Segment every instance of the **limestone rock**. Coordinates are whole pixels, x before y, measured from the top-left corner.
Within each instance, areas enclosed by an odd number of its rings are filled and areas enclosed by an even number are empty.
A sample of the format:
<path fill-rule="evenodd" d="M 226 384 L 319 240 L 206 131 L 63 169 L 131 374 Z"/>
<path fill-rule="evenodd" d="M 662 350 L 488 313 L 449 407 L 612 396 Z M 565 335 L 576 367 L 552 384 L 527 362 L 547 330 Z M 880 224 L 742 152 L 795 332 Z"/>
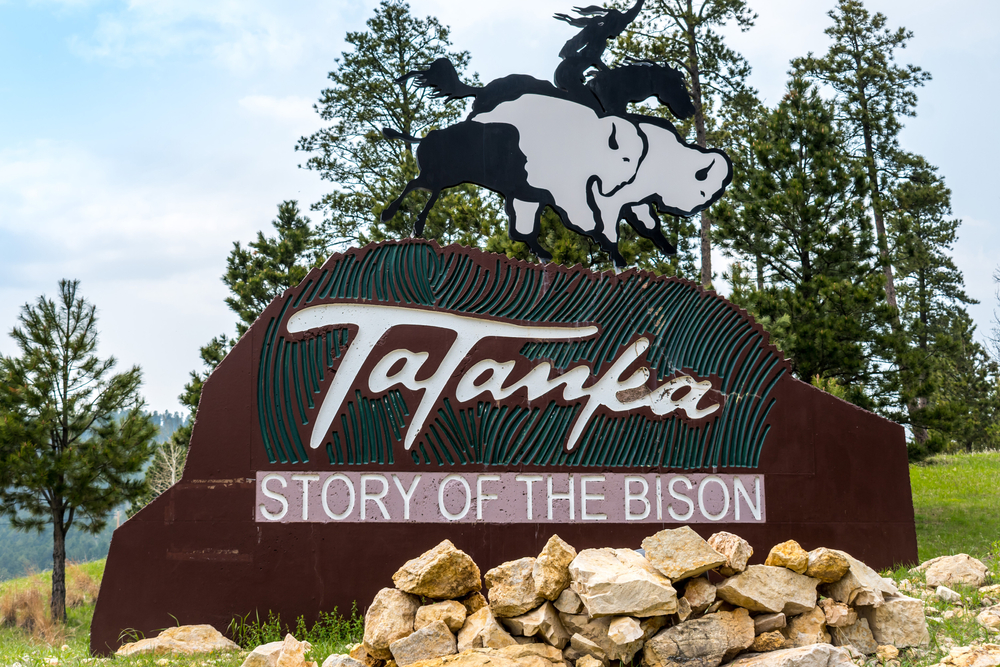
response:
<path fill-rule="evenodd" d="M 756 636 L 750 648 L 751 651 L 760 653 L 778 650 L 784 648 L 786 639 L 782 633 L 777 631 L 766 632 Z"/>
<path fill-rule="evenodd" d="M 682 597 L 677 600 L 677 611 L 676 613 L 679 621 L 682 622 L 690 618 L 693 612 L 689 602 L 684 598 Z"/>
<path fill-rule="evenodd" d="M 569 642 L 571 636 L 564 627 L 555 608 L 551 602 L 547 601 L 539 607 L 525 614 L 516 617 L 503 619 L 503 623 L 513 634 L 528 637 L 539 636 L 547 643 L 560 649 L 564 648 Z"/>
<path fill-rule="evenodd" d="M 322 664 L 322 667 L 364 667 L 364 664 L 359 662 L 348 655 L 340 654 L 332 654 L 326 658 Z"/>
<path fill-rule="evenodd" d="M 193 654 L 239 650 L 239 646 L 224 636 L 211 625 L 202 624 L 200 625 L 187 625 L 169 628 L 161 632 L 158 636 L 123 645 L 116 651 L 116 655 L 125 656 L 144 654 L 174 654 L 189 655 Z"/>
<path fill-rule="evenodd" d="M 481 609 L 488 606 L 488 603 L 485 597 L 480 592 L 476 591 L 458 600 L 465 607 L 467 616 L 468 616 L 477 612 Z"/>
<path fill-rule="evenodd" d="M 676 593 L 669 580 L 654 570 L 642 556 L 630 550 L 604 548 L 582 550 L 570 565 L 571 587 L 581 599 L 589 615 L 595 617 L 624 615 L 642 617 L 672 614 L 677 610 Z"/>
<path fill-rule="evenodd" d="M 579 614 L 584 608 L 582 601 L 572 589 L 568 588 L 561 592 L 559 596 L 553 603 L 555 607 L 558 611 L 570 614 Z"/>
<path fill-rule="evenodd" d="M 397 588 L 408 593 L 438 599 L 457 598 L 481 589 L 480 570 L 469 555 L 456 548 L 450 540 L 444 540 L 435 547 L 416 558 L 406 562 L 393 576 L 393 582 Z"/>
<path fill-rule="evenodd" d="M 315 662 L 305 660 L 304 654 L 312 648 L 310 642 L 296 640 L 291 634 L 286 634 L 276 660 L 275 667 L 317 667 Z"/>
<path fill-rule="evenodd" d="M 711 604 L 715 602 L 717 593 L 715 585 L 711 584 L 706 577 L 698 577 L 689 580 L 683 596 L 687 601 L 690 606 L 693 613 L 700 613 L 705 611 Z"/>
<path fill-rule="evenodd" d="M 850 569 L 850 563 L 842 552 L 831 549 L 820 547 L 809 552 L 805 575 L 818 579 L 824 583 L 833 583 L 840 580 Z"/>
<path fill-rule="evenodd" d="M 854 624 L 857 620 L 857 613 L 845 604 L 829 598 L 824 598 L 819 604 L 825 614 L 827 627 L 846 627 Z"/>
<path fill-rule="evenodd" d="M 578 635 L 599 646 L 604 655 L 611 660 L 623 660 L 627 662 L 642 648 L 642 639 L 622 644 L 617 643 L 610 638 L 609 633 L 611 623 L 616 618 L 610 617 L 592 618 L 586 615 L 577 615 L 559 614 L 566 630 L 574 635 Z"/>
<path fill-rule="evenodd" d="M 754 640 L 753 623 L 745 609 L 738 609 L 732 612 L 720 612 L 662 630 L 645 643 L 643 651 L 645 665 L 649 667 L 716 667 L 726 658 L 731 657 L 752 645 Z"/>
<path fill-rule="evenodd" d="M 390 650 L 397 665 L 403 667 L 419 661 L 442 657 L 456 653 L 457 645 L 456 638 L 443 620 L 436 620 L 404 638 L 397 640 L 390 645 Z"/>
<path fill-rule="evenodd" d="M 994 584 L 992 585 L 979 587 L 979 592 L 984 595 L 991 595 L 996 594 L 1000 595 L 1000 584 Z"/>
<path fill-rule="evenodd" d="M 808 565 L 808 554 L 795 540 L 790 540 L 774 546 L 770 551 L 765 561 L 765 565 L 779 567 L 785 567 L 799 574 L 805 573 Z"/>
<path fill-rule="evenodd" d="M 533 576 L 533 570 L 536 558 L 527 557 L 504 563 L 488 571 L 485 577 L 490 608 L 496 617 L 514 617 L 525 613 L 539 606 L 544 599 L 537 590 Z"/>
<path fill-rule="evenodd" d="M 939 662 L 937 667 L 995 667 L 1000 665 L 1000 645 L 992 644 L 974 645 L 969 646 L 953 647 L 945 657 Z"/>
<path fill-rule="evenodd" d="M 489 606 L 485 607 L 467 618 L 465 624 L 458 634 L 457 641 L 457 649 L 460 653 L 469 649 L 480 648 L 501 648 L 516 644 L 515 640 L 499 625 Z"/>
<path fill-rule="evenodd" d="M 568 567 L 577 554 L 576 550 L 554 534 L 547 542 L 542 551 L 536 559 L 533 566 L 532 575 L 537 593 L 547 600 L 555 600 L 568 587 L 570 578 Z"/>
<path fill-rule="evenodd" d="M 566 667 L 561 652 L 544 644 L 533 643 L 524 645 L 516 644 L 498 649 L 486 648 L 471 649 L 454 655 L 414 663 L 414 667 Z"/>
<path fill-rule="evenodd" d="M 780 631 L 787 639 L 786 647 L 790 648 L 822 643 L 830 643 L 832 637 L 826 630 L 826 617 L 823 609 L 818 606 L 810 611 L 792 618 L 786 628 Z"/>
<path fill-rule="evenodd" d="M 606 667 L 610 664 L 610 660 L 604 650 L 595 642 L 577 633 L 572 635 L 570 642 L 570 646 L 564 651 L 564 655 L 569 658 L 576 660 L 585 655 L 589 656 L 597 660 Z"/>
<path fill-rule="evenodd" d="M 636 618 L 624 617 L 616 617 L 609 623 L 608 635 L 611 640 L 617 644 L 627 644 L 643 638 L 644 634 L 639 622 Z"/>
<path fill-rule="evenodd" d="M 356 661 L 361 663 L 367 667 L 382 667 L 385 665 L 385 661 L 371 656 L 364 647 L 363 642 L 350 647 L 349 656 Z"/>
<path fill-rule="evenodd" d="M 1000 630 L 1000 605 L 994 605 L 996 606 L 989 607 L 981 611 L 976 618 L 977 623 L 982 626 L 991 630 Z"/>
<path fill-rule="evenodd" d="M 935 591 L 935 595 L 942 601 L 950 603 L 957 603 L 961 602 L 962 596 L 957 592 L 943 585 L 938 585 Z"/>
<path fill-rule="evenodd" d="M 881 645 L 877 647 L 875 654 L 878 659 L 883 662 L 896 659 L 899 655 L 899 651 L 895 646 L 889 645 Z"/>
<path fill-rule="evenodd" d="M 925 569 L 927 585 L 931 587 L 943 586 L 953 586 L 957 584 L 963 584 L 976 587 L 982 586 L 987 576 L 987 568 L 982 562 L 963 553 L 957 555 L 941 557 L 933 560 Z"/>
<path fill-rule="evenodd" d="M 839 646 L 850 646 L 867 655 L 873 654 L 878 646 L 870 630 L 867 619 L 859 618 L 854 624 L 842 627 L 830 627 L 832 645 Z"/>
<path fill-rule="evenodd" d="M 926 645 L 930 639 L 923 611 L 923 602 L 918 599 L 901 596 L 885 598 L 884 604 L 878 607 L 870 606 L 857 608 L 860 615 L 865 617 L 876 641 L 880 644 L 891 644 L 899 648 Z"/>
<path fill-rule="evenodd" d="M 383 588 L 375 597 L 365 616 L 363 645 L 368 654 L 376 659 L 389 660 L 392 656 L 389 646 L 397 640 L 407 636 L 413 632 L 416 612 L 420 606 L 419 599 L 415 596 L 394 588 Z"/>
<path fill-rule="evenodd" d="M 576 667 L 600 667 L 604 664 L 597 659 L 590 655 L 582 655 L 575 663 Z"/>
<path fill-rule="evenodd" d="M 807 646 L 780 650 L 767 653 L 750 655 L 739 659 L 731 663 L 728 667 L 855 667 L 847 650 L 826 644 L 814 644 Z"/>
<path fill-rule="evenodd" d="M 849 562 L 849 570 L 842 578 L 833 583 L 825 584 L 823 588 L 826 595 L 840 602 L 856 607 L 860 605 L 873 606 L 877 607 L 882 605 L 886 595 L 899 595 L 898 590 L 891 584 L 885 581 L 871 568 L 842 551 L 836 551 Z"/>
<path fill-rule="evenodd" d="M 717 596 L 726 602 L 758 612 L 782 612 L 789 616 L 806 612 L 816 606 L 817 595 L 816 590 L 817 580 L 794 572 L 786 568 L 762 565 L 751 565 L 742 573 L 726 579 L 717 586 Z"/>
<path fill-rule="evenodd" d="M 282 640 L 261 645 L 254 648 L 242 663 L 241 667 L 275 667 L 284 642 Z"/>
<path fill-rule="evenodd" d="M 726 563 L 726 557 L 714 549 L 690 527 L 684 526 L 676 529 L 666 529 L 642 540 L 642 546 L 647 560 L 664 576 L 674 581 L 696 576 Z"/>
<path fill-rule="evenodd" d="M 748 561 L 753 553 L 753 549 L 747 541 L 732 533 L 722 531 L 712 535 L 707 541 L 710 546 L 725 557 L 726 562 L 717 569 L 722 576 L 731 576 L 745 570 Z"/>
<path fill-rule="evenodd" d="M 443 621 L 452 633 L 457 632 L 463 627 L 468 614 L 463 604 L 454 600 L 447 600 L 433 604 L 420 607 L 416 613 L 414 627 L 416 631 L 436 621 Z"/>
<path fill-rule="evenodd" d="M 786 627 L 787 623 L 785 614 L 780 613 L 761 614 L 754 618 L 755 634 L 760 634 L 777 630 Z"/>

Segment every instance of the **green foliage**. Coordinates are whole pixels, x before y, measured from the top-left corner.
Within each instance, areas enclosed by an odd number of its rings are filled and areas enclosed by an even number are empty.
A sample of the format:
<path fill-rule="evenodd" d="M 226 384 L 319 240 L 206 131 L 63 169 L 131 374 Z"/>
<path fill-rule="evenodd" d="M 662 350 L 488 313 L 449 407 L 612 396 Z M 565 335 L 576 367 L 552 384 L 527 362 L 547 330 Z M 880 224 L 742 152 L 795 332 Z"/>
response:
<path fill-rule="evenodd" d="M 363 627 L 364 619 L 355 606 L 349 618 L 342 617 L 335 608 L 330 612 L 320 612 L 318 620 L 310 627 L 300 615 L 293 626 L 283 623 L 278 615 L 269 611 L 266 620 L 261 620 L 256 614 L 252 620 L 250 616 L 234 619 L 230 624 L 229 633 L 240 646 L 250 649 L 263 644 L 282 640 L 288 632 L 301 641 L 308 641 L 313 647 L 306 657 L 322 664 L 326 657 L 334 653 L 345 653 L 349 645 L 360 642 L 363 637 Z"/>
<path fill-rule="evenodd" d="M 11 334 L 21 355 L 0 358 L 0 374 L 4 379 L 0 405 L 0 515 L 6 515 L 17 530 L 39 530 L 51 523 L 53 534 L 53 561 L 52 618 L 65 620 L 65 534 L 73 527 L 92 534 L 101 533 L 115 507 L 139 497 L 144 487 L 137 475 L 151 455 L 156 429 L 142 410 L 144 404 L 139 392 L 142 371 L 137 367 L 114 374 L 115 358 L 101 359 L 95 354 L 98 338 L 96 308 L 77 294 L 78 281 L 60 281 L 58 301 L 40 297 L 34 305 L 26 304 Z M 128 411 L 123 419 L 113 418 L 121 410 Z"/>

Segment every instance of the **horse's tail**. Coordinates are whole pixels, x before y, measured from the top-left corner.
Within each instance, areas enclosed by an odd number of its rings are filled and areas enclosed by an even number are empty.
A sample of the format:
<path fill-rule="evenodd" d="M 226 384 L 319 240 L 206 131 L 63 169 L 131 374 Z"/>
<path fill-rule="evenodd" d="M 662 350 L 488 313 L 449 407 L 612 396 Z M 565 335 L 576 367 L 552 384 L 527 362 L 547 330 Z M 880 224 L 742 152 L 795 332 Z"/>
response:
<path fill-rule="evenodd" d="M 419 143 L 421 139 L 392 128 L 384 127 L 381 132 L 386 139 L 395 140 L 401 140 L 413 144 Z"/>
<path fill-rule="evenodd" d="M 433 62 L 426 70 L 414 70 L 396 79 L 396 83 L 402 85 L 410 79 L 416 79 L 417 85 L 434 91 L 431 97 L 444 98 L 449 101 L 466 97 L 475 96 L 483 89 L 463 84 L 453 64 L 446 58 L 441 58 Z"/>

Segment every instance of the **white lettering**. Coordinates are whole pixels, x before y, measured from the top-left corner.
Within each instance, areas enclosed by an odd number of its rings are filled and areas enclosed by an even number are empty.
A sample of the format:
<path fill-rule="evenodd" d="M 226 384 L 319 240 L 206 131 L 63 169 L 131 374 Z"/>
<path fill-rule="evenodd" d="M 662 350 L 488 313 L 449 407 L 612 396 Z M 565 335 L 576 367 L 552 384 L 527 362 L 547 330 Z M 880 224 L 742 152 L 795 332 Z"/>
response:
<path fill-rule="evenodd" d="M 756 499 L 756 503 L 751 503 L 749 494 L 740 477 L 736 476 L 734 479 L 734 494 L 735 516 L 736 521 L 740 521 L 740 510 L 739 499 L 742 494 L 755 520 L 760 521 L 761 515 L 760 478 L 755 476 L 753 479 Z"/>
<path fill-rule="evenodd" d="M 308 492 L 308 485 L 310 481 L 318 481 L 320 478 L 318 474 L 293 474 L 290 478 L 294 481 L 300 481 L 302 489 L 302 500 L 301 517 L 303 521 L 308 520 L 308 507 L 309 503 Z"/>
<path fill-rule="evenodd" d="M 415 475 L 408 490 L 404 490 L 404 488 L 398 477 L 394 473 L 392 476 L 394 483 L 398 490 L 404 501 L 404 520 L 410 520 L 410 502 L 421 478 L 420 474 Z"/>
<path fill-rule="evenodd" d="M 348 476 L 342 473 L 336 473 L 329 476 L 322 486 L 322 504 L 326 515 L 333 519 L 338 521 L 346 519 L 354 509 L 355 501 L 355 491 L 353 483 Z M 349 500 L 347 508 L 343 513 L 337 514 L 333 513 L 329 507 L 328 498 L 329 488 L 331 483 L 336 480 L 343 481 L 347 487 Z"/>
<path fill-rule="evenodd" d="M 405 387 L 414 390 L 422 388 L 416 379 L 416 375 L 430 354 L 426 352 L 415 353 L 404 349 L 390 352 L 382 358 L 369 375 L 369 386 L 372 391 L 379 393 L 386 391 L 397 384 L 401 384 Z M 404 361 L 403 367 L 391 377 L 387 375 L 390 369 L 400 361 Z"/>
<path fill-rule="evenodd" d="M 602 521 L 607 519 L 607 513 L 598 513 L 592 514 L 588 513 L 587 502 L 591 500 L 605 501 L 605 495 L 603 492 L 598 494 L 588 494 L 586 485 L 590 482 L 599 482 L 603 483 L 607 480 L 604 475 L 582 475 L 580 479 L 581 501 L 581 519 L 585 521 L 590 520 Z"/>
<path fill-rule="evenodd" d="M 668 513 L 671 518 L 678 521 L 687 521 L 693 515 L 694 509 L 694 503 L 686 496 L 677 494 L 674 487 L 677 482 L 685 483 L 687 490 L 691 490 L 693 486 L 691 482 L 686 476 L 679 475 L 672 478 L 668 485 L 668 491 L 672 498 L 685 502 L 688 506 L 688 511 L 682 515 L 678 515 L 673 508 L 673 503 L 668 505 Z"/>
<path fill-rule="evenodd" d="M 515 476 L 516 481 L 524 482 L 526 486 L 526 499 L 527 503 L 526 512 L 526 518 L 529 520 L 533 520 L 533 501 L 532 484 L 537 481 L 540 481 L 544 478 L 540 475 L 524 475 L 520 474 Z"/>
<path fill-rule="evenodd" d="M 272 513 L 267 510 L 264 504 L 260 504 L 260 509 L 263 516 L 270 521 L 278 521 L 285 517 L 288 510 L 288 502 L 284 495 L 268 489 L 267 485 L 269 481 L 276 479 L 280 482 L 282 487 L 287 487 L 287 483 L 283 476 L 277 473 L 272 473 L 265 476 L 261 481 L 261 487 L 262 493 L 270 499 L 279 501 L 282 508 L 279 513 Z"/>
<path fill-rule="evenodd" d="M 390 517 L 387 509 L 382 499 L 387 495 L 389 488 L 388 482 L 385 477 L 379 474 L 362 474 L 360 480 L 361 490 L 360 497 L 360 517 L 363 522 L 366 517 L 366 508 L 368 500 L 376 503 L 384 519 L 388 520 Z M 367 483 L 370 481 L 377 481 L 381 483 L 382 488 L 380 492 L 374 495 L 369 493 L 367 489 Z"/>
<path fill-rule="evenodd" d="M 569 504 L 569 517 L 571 521 L 575 519 L 574 504 L 574 477 L 572 473 L 568 477 L 568 491 L 565 493 L 553 493 L 553 476 L 548 474 L 547 482 L 548 520 L 553 520 L 553 502 L 557 500 L 568 500 Z"/>
<path fill-rule="evenodd" d="M 661 476 L 657 475 L 655 479 L 656 507 L 656 518 L 658 521 L 662 520 L 662 491 Z"/>
<path fill-rule="evenodd" d="M 647 497 L 649 486 L 645 478 L 637 476 L 625 476 L 625 501 L 626 521 L 643 520 L 649 516 L 651 509 L 651 505 Z M 641 514 L 633 514 L 631 510 L 631 503 L 635 500 L 642 501 L 644 508 Z M 633 494 L 631 491 L 631 485 L 636 482 L 643 488 L 639 494 Z"/>
<path fill-rule="evenodd" d="M 450 521 L 460 520 L 466 516 L 471 506 L 471 489 L 469 484 L 461 475 L 455 474 L 451 474 L 444 478 L 441 482 L 438 489 L 438 503 L 441 514 Z M 451 482 L 457 482 L 464 488 L 465 496 L 465 501 L 464 506 L 461 512 L 456 514 L 450 513 L 446 507 L 444 502 L 445 494 L 445 488 Z"/>
<path fill-rule="evenodd" d="M 704 517 L 712 521 L 718 521 L 724 518 L 728 514 L 730 502 L 730 497 L 728 488 L 724 482 L 718 477 L 713 475 L 703 478 L 698 489 L 698 498 L 699 508 Z M 724 500 L 723 504 L 723 508 L 719 513 L 715 514 L 710 513 L 707 509 L 704 497 L 704 493 L 709 483 L 717 483 L 722 490 Z"/>
<path fill-rule="evenodd" d="M 483 483 L 488 481 L 493 482 L 502 480 L 499 475 L 477 475 L 477 511 L 476 516 L 477 520 L 483 520 L 483 505 L 485 500 L 494 500 L 498 499 L 498 495 L 484 493 L 483 488 Z"/>

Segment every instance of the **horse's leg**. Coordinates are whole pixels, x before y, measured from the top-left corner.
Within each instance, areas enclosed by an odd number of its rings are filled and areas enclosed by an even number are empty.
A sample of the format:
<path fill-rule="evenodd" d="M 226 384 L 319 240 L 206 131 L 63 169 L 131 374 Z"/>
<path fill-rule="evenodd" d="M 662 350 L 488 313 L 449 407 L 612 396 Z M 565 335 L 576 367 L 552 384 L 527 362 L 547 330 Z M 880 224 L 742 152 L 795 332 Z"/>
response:
<path fill-rule="evenodd" d="M 417 176 L 406 185 L 402 193 L 381 212 L 380 219 L 383 222 L 387 222 L 396 214 L 404 198 L 415 189 L 424 187 L 421 180 L 421 176 Z"/>
<path fill-rule="evenodd" d="M 422 237 L 423 232 L 427 216 L 439 197 L 440 193 L 440 190 L 432 190 L 430 196 L 430 197 L 418 216 L 415 226 L 414 232 L 416 237 Z"/>

